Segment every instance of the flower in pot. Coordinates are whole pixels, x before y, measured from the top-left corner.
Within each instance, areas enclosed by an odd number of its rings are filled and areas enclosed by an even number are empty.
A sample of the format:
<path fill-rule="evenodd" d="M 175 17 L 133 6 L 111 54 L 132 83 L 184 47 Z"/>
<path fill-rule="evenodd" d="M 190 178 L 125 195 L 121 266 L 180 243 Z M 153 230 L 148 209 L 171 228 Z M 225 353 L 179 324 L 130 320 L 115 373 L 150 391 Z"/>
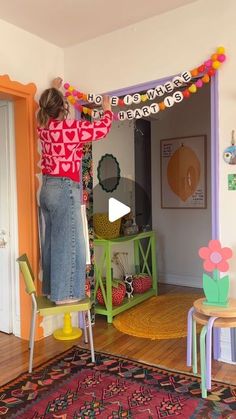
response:
<path fill-rule="evenodd" d="M 203 268 L 208 272 L 213 272 L 212 277 L 205 273 L 203 273 L 203 288 L 206 298 L 205 304 L 212 305 L 221 306 L 225 307 L 228 305 L 229 293 L 229 275 L 222 276 L 221 273 L 224 273 L 228 271 L 229 267 L 227 260 L 232 257 L 232 250 L 227 247 L 221 247 L 221 243 L 217 240 L 212 240 L 208 242 L 208 247 L 201 247 L 199 250 L 199 256 L 204 260 L 203 264 Z"/>

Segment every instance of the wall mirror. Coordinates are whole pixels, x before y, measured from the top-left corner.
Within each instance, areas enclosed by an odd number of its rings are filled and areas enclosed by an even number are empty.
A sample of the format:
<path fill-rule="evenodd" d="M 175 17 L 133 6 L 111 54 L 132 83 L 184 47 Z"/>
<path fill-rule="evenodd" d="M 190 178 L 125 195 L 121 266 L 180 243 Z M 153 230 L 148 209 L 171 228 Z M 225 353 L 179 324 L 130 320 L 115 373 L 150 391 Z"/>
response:
<path fill-rule="evenodd" d="M 98 164 L 97 173 L 99 183 L 103 190 L 107 192 L 112 192 L 118 187 L 120 180 L 120 167 L 118 162 L 116 158 L 111 154 L 106 154 L 101 157 L 101 158 Z"/>

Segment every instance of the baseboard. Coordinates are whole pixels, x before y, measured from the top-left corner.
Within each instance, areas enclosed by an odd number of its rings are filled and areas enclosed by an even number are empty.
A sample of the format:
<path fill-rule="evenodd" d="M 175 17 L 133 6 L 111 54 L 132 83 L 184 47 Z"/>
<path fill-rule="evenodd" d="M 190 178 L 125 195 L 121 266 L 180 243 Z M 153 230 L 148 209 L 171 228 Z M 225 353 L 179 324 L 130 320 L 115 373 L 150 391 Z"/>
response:
<path fill-rule="evenodd" d="M 231 350 L 231 344 L 232 343 L 221 340 L 221 354 L 219 360 L 219 361 L 228 363 L 234 365 L 236 365 L 236 362 L 234 362 L 232 361 Z"/>
<path fill-rule="evenodd" d="M 197 288 L 202 288 L 202 278 L 200 277 L 196 277 L 188 275 L 184 275 L 170 274 L 159 272 L 159 278 L 158 282 L 165 284 L 176 285 L 181 286 L 185 286 Z"/>
<path fill-rule="evenodd" d="M 220 356 L 219 361 L 225 362 L 234 365 L 236 365 L 236 361 L 235 363 L 234 360 L 233 356 L 235 356 L 235 354 L 232 354 L 233 346 L 231 343 L 231 333 L 229 328 L 222 328 L 220 338 L 221 352 Z"/>

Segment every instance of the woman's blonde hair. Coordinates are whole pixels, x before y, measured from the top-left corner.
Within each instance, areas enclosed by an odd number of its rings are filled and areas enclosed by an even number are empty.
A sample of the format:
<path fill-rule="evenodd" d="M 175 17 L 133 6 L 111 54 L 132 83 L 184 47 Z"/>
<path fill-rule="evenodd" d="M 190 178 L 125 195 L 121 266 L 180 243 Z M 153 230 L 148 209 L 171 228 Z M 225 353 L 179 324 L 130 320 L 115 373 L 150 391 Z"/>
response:
<path fill-rule="evenodd" d="M 61 92 L 55 88 L 50 88 L 45 90 L 42 94 L 40 98 L 39 103 L 40 108 L 37 115 L 37 122 L 40 127 L 46 127 L 50 119 L 56 119 L 60 116 L 63 120 L 66 118 L 69 112 L 69 105 Z"/>

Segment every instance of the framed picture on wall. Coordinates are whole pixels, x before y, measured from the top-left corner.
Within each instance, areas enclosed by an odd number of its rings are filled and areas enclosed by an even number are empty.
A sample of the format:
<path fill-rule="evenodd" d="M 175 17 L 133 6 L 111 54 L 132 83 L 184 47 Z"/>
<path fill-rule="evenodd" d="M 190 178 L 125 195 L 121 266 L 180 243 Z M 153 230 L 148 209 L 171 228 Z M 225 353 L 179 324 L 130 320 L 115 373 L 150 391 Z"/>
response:
<path fill-rule="evenodd" d="M 207 173 L 206 160 L 206 135 L 196 135 L 196 136 L 172 138 L 161 140 L 160 145 L 161 190 L 161 208 L 185 209 L 186 208 L 203 209 L 207 207 L 207 181 L 206 177 Z"/>

